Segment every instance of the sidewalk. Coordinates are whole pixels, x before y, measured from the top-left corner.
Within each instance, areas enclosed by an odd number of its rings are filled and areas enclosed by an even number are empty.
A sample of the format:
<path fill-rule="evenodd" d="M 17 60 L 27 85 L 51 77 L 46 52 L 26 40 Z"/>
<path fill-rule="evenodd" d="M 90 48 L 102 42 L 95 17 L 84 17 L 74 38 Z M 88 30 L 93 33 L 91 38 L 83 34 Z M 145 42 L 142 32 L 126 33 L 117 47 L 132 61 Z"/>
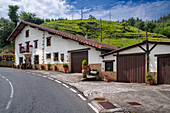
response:
<path fill-rule="evenodd" d="M 170 109 L 170 85 L 157 85 L 149 86 L 144 83 L 143 84 L 135 83 L 125 83 L 111 82 L 107 83 L 103 81 L 96 81 L 93 79 L 89 79 L 81 82 L 81 78 L 82 74 L 80 73 L 69 73 L 67 74 L 59 72 L 52 71 L 36 70 L 25 70 L 35 73 L 37 73 L 49 76 L 57 79 L 75 87 L 80 91 L 90 100 L 95 98 L 96 97 L 103 97 L 107 100 L 113 104 L 118 106 L 123 109 L 127 112 L 130 111 L 134 113 L 169 113 Z M 136 102 L 142 105 L 131 105 L 126 102 Z"/>

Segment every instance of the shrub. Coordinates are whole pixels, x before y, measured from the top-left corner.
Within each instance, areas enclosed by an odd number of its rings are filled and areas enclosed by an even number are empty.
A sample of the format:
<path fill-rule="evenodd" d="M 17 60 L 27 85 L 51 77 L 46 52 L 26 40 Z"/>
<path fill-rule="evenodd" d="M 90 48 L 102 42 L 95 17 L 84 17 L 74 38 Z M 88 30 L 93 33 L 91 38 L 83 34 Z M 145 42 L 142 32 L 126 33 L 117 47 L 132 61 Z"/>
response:
<path fill-rule="evenodd" d="M 146 76 L 146 80 L 148 81 L 152 81 L 153 79 L 150 73 L 147 73 Z"/>
<path fill-rule="evenodd" d="M 41 68 L 44 68 L 44 65 L 41 65 Z"/>
<path fill-rule="evenodd" d="M 57 68 L 56 64 L 55 66 L 54 64 L 54 68 Z"/>
<path fill-rule="evenodd" d="M 68 68 L 68 64 L 63 64 L 63 68 Z"/>
<path fill-rule="evenodd" d="M 50 68 L 51 66 L 51 64 L 47 64 L 47 67 Z"/>
<path fill-rule="evenodd" d="M 87 65 L 87 61 L 85 60 L 83 60 L 82 63 L 82 65 Z"/>
<path fill-rule="evenodd" d="M 15 66 L 15 63 L 13 63 L 12 66 Z"/>
<path fill-rule="evenodd" d="M 97 71 L 97 69 L 92 69 L 92 71 Z"/>

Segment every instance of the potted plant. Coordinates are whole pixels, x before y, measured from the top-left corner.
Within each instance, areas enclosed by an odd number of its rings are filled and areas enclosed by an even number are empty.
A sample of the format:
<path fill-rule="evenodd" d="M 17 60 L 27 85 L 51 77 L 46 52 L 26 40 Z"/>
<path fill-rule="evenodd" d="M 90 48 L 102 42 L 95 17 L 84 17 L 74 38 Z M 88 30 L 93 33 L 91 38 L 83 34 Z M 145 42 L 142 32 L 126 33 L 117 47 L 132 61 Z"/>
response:
<path fill-rule="evenodd" d="M 56 71 L 57 70 L 57 66 L 55 64 L 54 66 L 54 70 Z"/>
<path fill-rule="evenodd" d="M 18 64 L 17 66 L 18 70 L 20 66 Z"/>
<path fill-rule="evenodd" d="M 48 70 L 50 70 L 51 64 L 47 64 Z"/>
<path fill-rule="evenodd" d="M 82 62 L 82 69 L 87 69 L 87 62 L 88 61 L 84 60 Z"/>
<path fill-rule="evenodd" d="M 108 76 L 105 74 L 103 74 L 104 78 L 104 81 L 109 82 Z"/>
<path fill-rule="evenodd" d="M 93 69 L 95 68 L 91 69 L 90 73 L 95 74 L 97 74 L 97 72 L 98 74 L 97 69 Z"/>
<path fill-rule="evenodd" d="M 40 66 L 41 70 L 44 70 L 44 65 L 42 65 Z"/>
<path fill-rule="evenodd" d="M 146 80 L 148 81 L 149 85 L 152 85 L 153 83 L 153 79 L 150 73 L 147 73 L 146 76 Z"/>
<path fill-rule="evenodd" d="M 15 63 L 13 63 L 12 66 L 12 68 L 15 68 Z"/>
<path fill-rule="evenodd" d="M 35 64 L 34 67 L 35 71 L 37 68 Z"/>
<path fill-rule="evenodd" d="M 68 69 L 68 64 L 63 64 L 64 71 L 66 72 Z"/>

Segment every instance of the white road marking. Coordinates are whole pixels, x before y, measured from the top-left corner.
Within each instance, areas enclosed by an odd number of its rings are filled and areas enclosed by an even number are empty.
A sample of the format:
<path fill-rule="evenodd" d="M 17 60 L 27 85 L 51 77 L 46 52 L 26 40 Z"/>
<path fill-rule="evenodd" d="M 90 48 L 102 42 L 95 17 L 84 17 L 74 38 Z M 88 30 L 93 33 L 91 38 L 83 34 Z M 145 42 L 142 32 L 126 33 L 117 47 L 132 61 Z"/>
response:
<path fill-rule="evenodd" d="M 48 78 L 48 79 L 53 80 L 55 80 L 53 78 L 49 77 Z"/>
<path fill-rule="evenodd" d="M 1 77 L 7 81 L 10 85 L 11 89 L 10 100 L 7 105 L 6 108 L 6 110 L 10 108 L 9 107 L 11 103 L 13 98 L 14 90 L 12 83 L 6 78 L 5 77 L 0 75 Z"/>
<path fill-rule="evenodd" d="M 58 83 L 62 83 L 60 81 L 56 80 L 54 80 Z"/>
<path fill-rule="evenodd" d="M 42 76 L 45 78 L 47 78 L 47 76 Z"/>
<path fill-rule="evenodd" d="M 96 113 L 100 113 L 99 112 L 95 107 L 93 107 L 91 103 L 88 103 L 88 104 Z"/>
<path fill-rule="evenodd" d="M 36 73 L 31 73 L 34 75 L 36 75 Z"/>
<path fill-rule="evenodd" d="M 81 98 L 81 99 L 85 101 L 87 99 L 85 98 L 80 94 L 77 95 Z"/>
<path fill-rule="evenodd" d="M 11 105 L 12 100 L 10 100 L 7 105 L 6 108 L 6 110 L 9 109 L 10 103 Z"/>
<path fill-rule="evenodd" d="M 41 76 L 41 74 L 36 74 L 39 76 Z"/>
<path fill-rule="evenodd" d="M 64 86 L 67 88 L 69 88 L 69 86 L 63 83 L 63 87 Z"/>
<path fill-rule="evenodd" d="M 71 91 L 75 93 L 77 93 L 77 91 L 71 88 L 70 89 Z"/>

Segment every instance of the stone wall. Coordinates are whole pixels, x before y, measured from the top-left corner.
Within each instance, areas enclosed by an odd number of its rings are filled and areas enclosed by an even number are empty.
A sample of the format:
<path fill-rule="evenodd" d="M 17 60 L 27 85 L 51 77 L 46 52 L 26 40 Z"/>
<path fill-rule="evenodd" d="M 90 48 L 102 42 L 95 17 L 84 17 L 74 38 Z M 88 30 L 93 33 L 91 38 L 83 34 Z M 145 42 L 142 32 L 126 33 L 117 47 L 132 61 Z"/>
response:
<path fill-rule="evenodd" d="M 63 64 L 67 64 L 65 63 L 55 63 L 55 64 L 51 64 L 51 65 L 50 69 L 52 70 L 56 70 L 54 68 L 55 65 L 57 66 L 57 71 L 64 71 Z M 38 69 L 41 70 L 41 65 L 44 65 L 44 69 L 47 70 L 48 70 L 47 64 L 35 64 Z M 69 68 L 68 69 L 70 73 L 71 69 L 70 71 L 70 65 L 71 64 L 67 63 Z M 34 69 L 34 64 L 33 67 Z"/>
<path fill-rule="evenodd" d="M 116 72 L 110 71 L 103 71 L 102 73 L 102 77 L 104 73 L 105 74 L 107 75 L 109 80 L 113 81 L 117 81 L 117 79 Z"/>
<path fill-rule="evenodd" d="M 12 64 L 16 62 L 14 61 L 0 61 L 0 66 L 5 67 L 12 67 Z"/>

